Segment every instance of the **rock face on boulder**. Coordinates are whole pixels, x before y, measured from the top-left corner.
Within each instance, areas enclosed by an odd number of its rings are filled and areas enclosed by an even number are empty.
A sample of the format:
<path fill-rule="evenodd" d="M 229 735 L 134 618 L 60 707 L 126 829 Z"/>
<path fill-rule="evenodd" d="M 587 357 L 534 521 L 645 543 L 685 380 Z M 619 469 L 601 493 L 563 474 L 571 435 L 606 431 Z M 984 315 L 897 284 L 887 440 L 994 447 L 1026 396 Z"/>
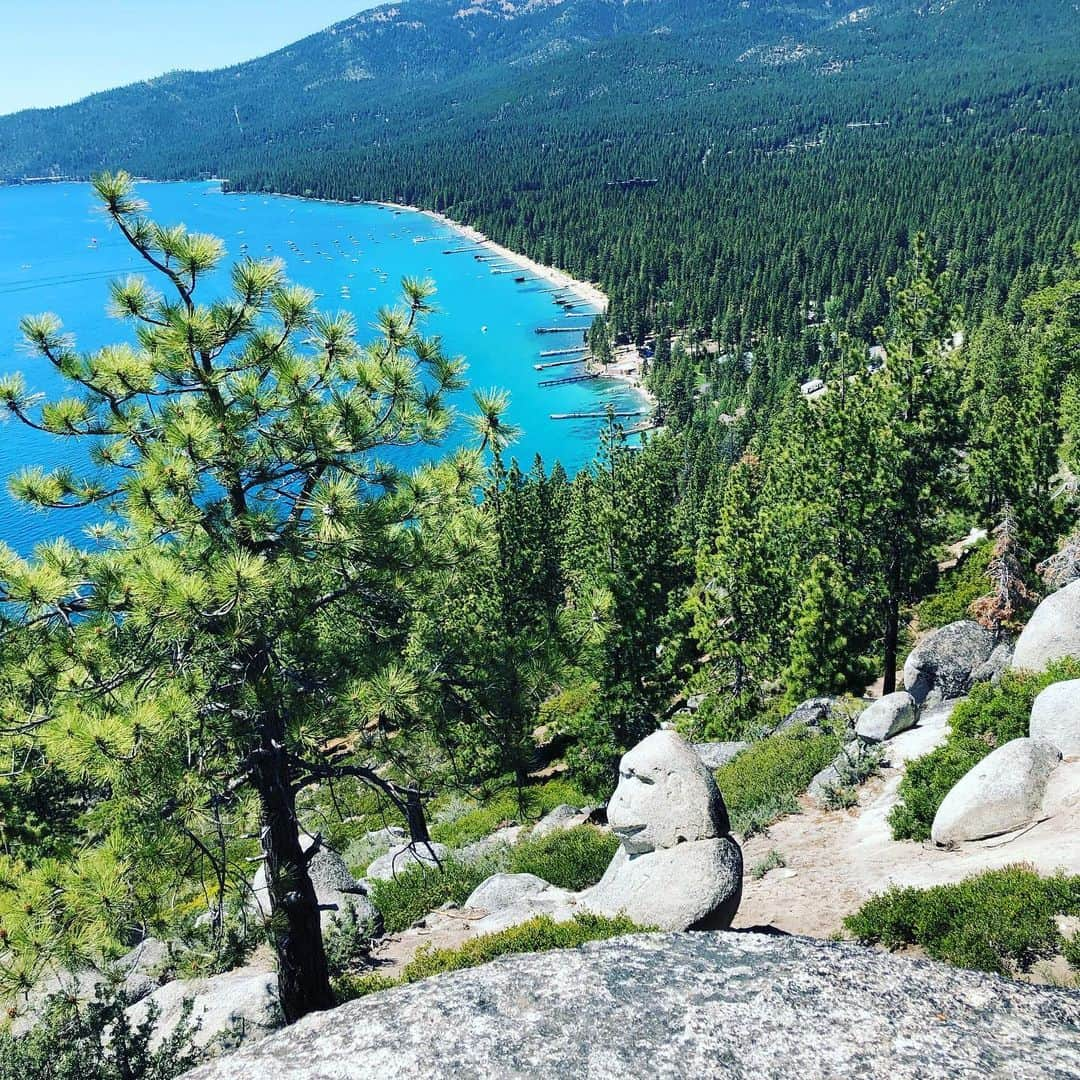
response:
<path fill-rule="evenodd" d="M 931 631 L 913 650 L 904 665 L 904 685 L 918 706 L 926 702 L 934 703 L 963 696 L 972 688 L 974 673 L 988 661 L 995 648 L 995 639 L 992 633 L 977 623 L 965 620 Z"/>
<path fill-rule="evenodd" d="M 373 935 L 381 932 L 381 918 L 366 894 L 365 887 L 354 878 L 339 854 L 322 845 L 308 867 L 319 904 L 336 905 L 336 911 L 324 910 L 321 914 L 321 922 L 324 931 L 329 927 L 335 914 L 343 914 L 348 907 L 353 908 L 358 923 L 368 926 Z M 270 916 L 270 900 L 264 867 L 260 867 L 252 883 L 252 904 L 264 919 Z M 308 836 L 303 838 L 304 851 L 309 850 L 314 838 Z"/>
<path fill-rule="evenodd" d="M 619 782 L 607 808 L 608 824 L 628 854 L 641 854 L 687 842 L 726 836 L 729 831 L 727 812 L 715 781 L 692 748 L 674 731 L 662 730 L 650 735 L 622 757 L 619 767 Z"/>
<path fill-rule="evenodd" d="M 935 844 L 943 845 L 984 838 L 1012 831 L 1036 819 L 1040 811 L 1048 779 L 1061 758 L 1061 752 L 1051 743 L 1029 738 L 1020 738 L 1004 744 L 972 768 L 950 791 L 939 808 L 932 824 L 931 835 Z"/>
<path fill-rule="evenodd" d="M 205 1046 L 219 1037 L 225 1046 L 235 1046 L 263 1036 L 281 1026 L 282 1020 L 278 1003 L 276 975 L 261 969 L 246 967 L 204 979 L 176 980 L 166 984 L 127 1009 L 126 1014 L 134 1026 L 146 1020 L 152 1006 L 158 1014 L 151 1041 L 151 1049 L 156 1049 L 174 1033 L 184 1017 L 185 1001 L 190 999 L 193 1005 L 188 1024 L 200 1026 L 191 1041 L 198 1046 Z"/>
<path fill-rule="evenodd" d="M 856 724 L 856 736 L 868 742 L 882 742 L 914 726 L 918 718 L 918 710 L 912 695 L 906 691 L 899 691 L 887 695 L 870 705 L 859 717 Z"/>
<path fill-rule="evenodd" d="M 530 875 L 497 875 L 478 886 L 466 906 L 490 912 L 478 925 L 485 932 L 503 929 L 542 914 L 564 921 L 583 910 L 612 917 L 623 913 L 641 925 L 669 930 L 716 929 L 729 927 L 742 895 L 742 855 L 738 844 L 730 837 L 727 812 L 713 777 L 691 746 L 672 730 L 655 731 L 624 756 L 620 763 L 620 780 L 607 809 L 608 823 L 621 844 L 599 884 L 578 894 L 555 888 L 539 889 Z"/>
<path fill-rule="evenodd" d="M 1040 693 L 1034 703 L 1031 715 L 1029 733 L 1031 738 L 1047 741 L 1057 747 L 1066 758 L 1080 757 L 1080 679 L 1052 684 Z"/>
<path fill-rule="evenodd" d="M 904 959 L 856 945 L 799 938 L 730 933 L 640 935 L 587 945 L 580 949 L 514 956 L 381 993 L 305 1019 L 286 1030 L 188 1073 L 187 1080 L 359 1080 L 452 1077 L 468 1080 L 519 1077 L 605 1078 L 610 1077 L 704 1077 L 823 1080 L 846 1076 L 872 1080 L 943 1080 L 955 1077 L 1007 1077 L 1011 1080 L 1070 1080 L 1080 1073 L 1080 995 L 1072 991 L 1032 986 L 929 962 Z"/>
<path fill-rule="evenodd" d="M 1034 671 L 1043 671 L 1053 661 L 1068 657 L 1080 659 L 1080 581 L 1076 581 L 1047 597 L 1038 606 L 1018 639 L 1012 661 L 1013 668 Z"/>
<path fill-rule="evenodd" d="M 444 844 L 433 842 L 427 844 L 411 845 L 407 843 L 392 848 L 369 865 L 366 872 L 366 877 L 373 880 L 390 880 L 399 874 L 419 868 L 424 869 L 435 869 L 450 853 Z"/>

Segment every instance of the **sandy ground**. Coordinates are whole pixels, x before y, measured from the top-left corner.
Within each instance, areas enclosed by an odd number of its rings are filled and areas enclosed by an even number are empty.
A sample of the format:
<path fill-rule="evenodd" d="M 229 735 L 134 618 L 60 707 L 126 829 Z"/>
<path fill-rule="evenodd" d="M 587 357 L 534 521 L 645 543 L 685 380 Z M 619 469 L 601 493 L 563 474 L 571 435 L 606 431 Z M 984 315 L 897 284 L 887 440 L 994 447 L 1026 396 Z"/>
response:
<path fill-rule="evenodd" d="M 857 910 L 865 900 L 893 885 L 925 887 L 953 882 L 982 871 L 1021 862 L 1030 863 L 1045 875 L 1060 869 L 1080 874 L 1080 761 L 1065 762 L 1053 773 L 1045 801 L 1045 818 L 1024 830 L 947 850 L 920 843 L 892 840 L 887 818 L 897 799 L 903 763 L 939 745 L 946 737 L 948 709 L 930 712 L 919 726 L 889 741 L 890 767 L 862 788 L 858 807 L 845 811 L 823 811 L 803 798 L 803 812 L 782 819 L 769 828 L 767 836 L 756 836 L 743 845 L 747 871 L 774 849 L 783 855 L 787 864 L 757 880 L 747 875 L 736 927 L 771 925 L 787 932 L 826 937 L 841 930 L 843 917 Z"/>

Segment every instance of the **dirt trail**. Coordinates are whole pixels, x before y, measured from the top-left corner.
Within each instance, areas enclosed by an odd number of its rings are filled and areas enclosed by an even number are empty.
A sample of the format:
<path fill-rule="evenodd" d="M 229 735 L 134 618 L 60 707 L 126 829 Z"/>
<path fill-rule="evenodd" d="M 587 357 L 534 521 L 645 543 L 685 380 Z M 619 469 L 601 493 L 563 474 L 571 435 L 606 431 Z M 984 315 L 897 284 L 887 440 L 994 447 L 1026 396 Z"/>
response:
<path fill-rule="evenodd" d="M 949 708 L 928 711 L 918 726 L 888 742 L 889 767 L 862 788 L 858 806 L 847 811 L 821 811 L 805 797 L 800 801 L 804 812 L 785 817 L 769 828 L 767 836 L 756 836 L 743 845 L 747 871 L 775 849 L 783 855 L 787 865 L 756 880 L 747 875 L 736 927 L 770 925 L 788 932 L 825 938 L 841 929 L 843 917 L 855 911 L 865 900 L 894 884 L 923 887 L 954 882 L 978 872 L 1020 862 L 1030 863 L 1045 875 L 1060 869 L 1080 874 L 1080 761 L 1063 762 L 1052 776 L 1045 801 L 1046 815 L 1041 821 L 1015 833 L 962 845 L 956 850 L 937 849 L 931 844 L 892 840 L 887 818 L 895 803 L 904 763 L 933 749 L 946 739 Z"/>

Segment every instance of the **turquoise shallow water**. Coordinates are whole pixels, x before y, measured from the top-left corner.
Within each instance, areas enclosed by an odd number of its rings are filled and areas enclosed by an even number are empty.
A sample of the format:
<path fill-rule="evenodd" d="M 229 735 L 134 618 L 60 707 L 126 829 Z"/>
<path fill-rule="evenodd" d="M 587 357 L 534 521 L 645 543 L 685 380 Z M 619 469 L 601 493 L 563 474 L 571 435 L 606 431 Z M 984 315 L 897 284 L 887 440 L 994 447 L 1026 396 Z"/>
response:
<path fill-rule="evenodd" d="M 396 302 L 402 275 L 430 277 L 436 282 L 438 313 L 429 320 L 428 331 L 441 335 L 447 352 L 467 358 L 470 386 L 506 388 L 511 394 L 510 420 L 524 431 L 511 453 L 526 466 L 539 453 L 548 465 L 559 459 L 571 473 L 593 457 L 600 421 L 554 421 L 549 414 L 602 410 L 610 400 L 620 409 L 640 408 L 640 399 L 625 385 L 595 381 L 541 389 L 540 380 L 578 372 L 577 366 L 536 373 L 540 351 L 579 344 L 577 334 L 535 335 L 537 326 L 587 325 L 587 321 L 567 319 L 542 281 L 514 282 L 524 272 L 496 274 L 469 252 L 446 255 L 444 250 L 465 245 L 459 233 L 420 214 L 367 205 L 341 205 L 259 195 L 223 195 L 216 183 L 140 184 L 153 216 L 163 223 L 183 222 L 192 230 L 214 233 L 225 240 L 229 256 L 276 256 L 284 259 L 291 279 L 315 289 L 325 310 L 352 310 L 361 329 L 369 327 L 378 307 Z M 21 352 L 17 321 L 27 313 L 56 312 L 84 350 L 131 338 L 129 328 L 105 315 L 108 279 L 145 267 L 96 209 L 88 185 L 58 184 L 0 188 L 0 372 L 22 371 L 32 389 L 55 394 L 62 384 L 52 370 Z M 62 533 L 77 540 L 95 512 L 29 513 L 14 504 L 5 490 L 0 496 L 0 539 L 24 553 L 41 540 Z M 5 477 L 27 465 L 82 464 L 67 442 L 28 430 L 10 418 L 0 422 L 0 472 Z M 228 281 L 224 272 L 205 283 L 204 300 Z M 454 445 L 468 436 L 460 423 L 448 443 Z M 460 396 L 461 409 L 469 408 L 468 392 Z"/>

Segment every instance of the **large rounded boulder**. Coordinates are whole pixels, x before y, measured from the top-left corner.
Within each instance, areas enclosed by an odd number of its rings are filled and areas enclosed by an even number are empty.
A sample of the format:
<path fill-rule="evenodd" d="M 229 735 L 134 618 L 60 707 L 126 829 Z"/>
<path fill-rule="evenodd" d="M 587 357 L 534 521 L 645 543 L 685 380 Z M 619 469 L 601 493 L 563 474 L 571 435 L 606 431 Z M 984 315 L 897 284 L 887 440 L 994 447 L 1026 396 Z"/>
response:
<path fill-rule="evenodd" d="M 1037 819 L 1040 813 L 1048 780 L 1063 755 L 1052 743 L 1030 738 L 1019 738 L 1011 741 L 995 750 L 975 766 L 951 789 L 939 808 L 932 824 L 931 837 L 935 844 L 947 845 L 989 837 L 1013 831 Z"/>
<path fill-rule="evenodd" d="M 994 634 L 976 622 L 964 620 L 933 630 L 922 639 L 905 662 L 903 673 L 905 688 L 911 695 L 916 705 L 930 704 L 961 697 L 968 693 L 975 681 L 975 675 L 990 658 L 995 649 L 996 641 Z"/>
<path fill-rule="evenodd" d="M 1054 683 L 1042 691 L 1035 700 L 1031 715 L 1029 732 L 1030 738 L 1043 740 L 1056 746 L 1065 758 L 1080 757 L 1080 679 Z"/>
<path fill-rule="evenodd" d="M 467 1080 L 520 1078 L 699 1077 L 765 1080 L 857 1077 L 861 1080 L 944 1080 L 955 1077 L 1021 1080 L 1074 1080 L 1080 1072 L 1080 995 L 1071 990 L 1034 986 L 930 962 L 902 958 L 854 944 L 748 933 L 636 935 L 565 950 L 504 957 L 470 970 L 453 972 L 352 1001 L 332 1011 L 313 1013 L 288 1029 L 195 1070 L 187 1080 L 369 1080 L 452 1077 Z"/>
<path fill-rule="evenodd" d="M 1045 670 L 1052 662 L 1065 658 L 1080 658 L 1080 581 L 1076 581 L 1047 597 L 1038 606 L 1018 639 L 1012 662 L 1013 668 L 1038 672 Z"/>
<path fill-rule="evenodd" d="M 599 883 L 577 894 L 554 888 L 532 875 L 497 875 L 480 884 L 466 904 L 489 912 L 480 924 L 486 932 L 517 925 L 541 913 L 562 921 L 581 911 L 612 917 L 624 915 L 642 926 L 667 930 L 724 929 L 731 924 L 742 896 L 742 849 L 730 835 L 727 810 L 711 772 L 703 765 L 697 752 L 674 731 L 661 730 L 649 736 L 621 758 L 619 783 L 607 808 L 608 824 L 621 843 Z"/>
<path fill-rule="evenodd" d="M 365 927 L 372 937 L 382 933 L 382 918 L 367 895 L 366 886 L 357 882 L 339 853 L 321 844 L 309 863 L 308 870 L 319 905 L 326 905 L 321 914 L 321 921 L 324 932 L 329 928 L 335 915 L 342 915 L 351 908 L 358 925 Z M 265 869 L 262 865 L 253 879 L 250 904 L 262 918 L 269 919 L 271 912 L 270 898 Z M 301 842 L 306 853 L 315 841 L 312 836 L 304 836 Z"/>
<path fill-rule="evenodd" d="M 918 719 L 918 709 L 911 694 L 906 691 L 899 691 L 886 695 L 872 704 L 860 714 L 856 723 L 856 735 L 864 741 L 879 743 L 915 726 Z"/>

